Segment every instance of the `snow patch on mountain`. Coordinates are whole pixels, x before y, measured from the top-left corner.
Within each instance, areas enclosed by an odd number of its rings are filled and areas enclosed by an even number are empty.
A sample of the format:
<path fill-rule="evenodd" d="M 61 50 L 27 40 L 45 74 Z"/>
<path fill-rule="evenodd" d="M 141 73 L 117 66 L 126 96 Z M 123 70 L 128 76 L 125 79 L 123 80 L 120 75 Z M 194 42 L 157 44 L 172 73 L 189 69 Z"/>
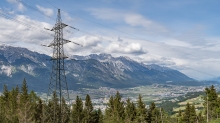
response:
<path fill-rule="evenodd" d="M 37 75 L 33 72 L 36 67 L 36 66 L 29 64 L 27 65 L 22 65 L 18 68 L 21 70 L 33 76 Z"/>
<path fill-rule="evenodd" d="M 1 68 L 0 74 L 1 72 L 1 74 L 5 74 L 9 77 L 12 77 L 12 66 L 8 66 L 2 65 Z"/>

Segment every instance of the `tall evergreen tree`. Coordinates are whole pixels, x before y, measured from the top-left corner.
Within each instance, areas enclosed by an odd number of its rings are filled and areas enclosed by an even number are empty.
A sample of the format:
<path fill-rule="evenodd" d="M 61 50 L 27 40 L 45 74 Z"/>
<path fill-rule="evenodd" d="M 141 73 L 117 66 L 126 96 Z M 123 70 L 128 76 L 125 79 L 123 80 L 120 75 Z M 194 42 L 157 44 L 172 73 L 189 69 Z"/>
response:
<path fill-rule="evenodd" d="M 70 120 L 70 111 L 69 107 L 66 103 L 64 97 L 62 97 L 62 110 L 61 108 L 62 112 L 62 120 L 61 118 L 62 123 L 68 123 Z"/>
<path fill-rule="evenodd" d="M 192 106 L 190 108 L 190 123 L 195 123 L 197 119 L 197 117 L 194 104 L 192 104 Z"/>
<path fill-rule="evenodd" d="M 105 117 L 105 121 L 114 122 L 122 122 L 124 119 L 124 102 L 122 102 L 120 92 L 119 94 L 118 90 L 114 97 L 112 95 L 110 98 L 105 111 L 106 113 Z"/>
<path fill-rule="evenodd" d="M 20 104 L 25 104 L 28 100 L 28 96 L 29 98 L 28 93 L 28 88 L 27 83 L 25 78 L 24 78 L 21 89 L 20 102 Z"/>
<path fill-rule="evenodd" d="M 208 119 L 211 120 L 217 118 L 217 114 L 216 110 L 218 107 L 218 96 L 215 88 L 213 85 L 209 88 L 205 88 L 206 97 L 205 95 L 204 100 L 204 105 L 203 103 L 205 111 L 205 115 L 209 114 L 208 115 Z M 208 112 L 207 109 L 207 104 L 208 106 Z"/>
<path fill-rule="evenodd" d="M 183 115 L 183 121 L 187 123 L 196 123 L 198 119 L 198 117 L 197 117 L 194 104 L 192 104 L 192 107 L 188 102 L 186 105 L 185 111 Z"/>
<path fill-rule="evenodd" d="M 112 123 L 114 119 L 113 118 L 115 117 L 114 113 L 113 113 L 115 109 L 114 108 L 114 99 L 112 95 L 109 99 L 109 100 L 106 107 L 105 114 L 105 120 L 112 121 Z"/>
<path fill-rule="evenodd" d="M 30 95 L 28 93 L 28 88 L 27 83 L 25 78 L 24 78 L 21 89 L 20 98 L 18 113 L 19 122 L 27 123 L 31 123 L 34 122 L 32 123 L 36 122 L 34 120 L 34 109 L 33 104 L 30 100 L 30 96 L 29 98 Z M 31 93 L 34 94 L 34 92 Z"/>
<path fill-rule="evenodd" d="M 42 123 L 43 121 L 43 103 L 41 99 L 39 98 L 37 101 L 37 103 L 34 108 L 35 108 L 34 117 L 34 118 L 36 122 L 37 123 Z"/>
<path fill-rule="evenodd" d="M 187 103 L 185 109 L 183 116 L 183 121 L 187 123 L 190 123 L 190 117 L 191 107 L 189 103 Z"/>
<path fill-rule="evenodd" d="M 87 93 L 86 97 L 85 104 L 83 111 L 85 116 L 83 120 L 84 120 L 85 123 L 89 123 L 93 121 L 94 119 L 93 118 L 93 114 L 95 114 L 91 111 L 93 111 L 93 107 L 91 99 L 89 95 Z"/>
<path fill-rule="evenodd" d="M 136 114 L 136 109 L 134 103 L 130 101 L 130 99 L 129 97 L 126 101 L 125 114 L 125 122 L 127 123 L 131 123 L 135 120 Z"/>
<path fill-rule="evenodd" d="M 152 102 L 149 109 L 148 114 L 148 122 L 155 123 L 159 122 L 160 120 L 160 115 L 159 111 L 156 107 L 155 103 L 153 102 Z"/>
<path fill-rule="evenodd" d="M 142 99 L 141 95 L 138 96 L 137 107 L 137 114 L 136 121 L 140 123 L 146 123 L 147 119 L 147 109 L 144 107 L 146 106 L 142 100 Z M 150 120 L 149 122 L 151 122 Z"/>
<path fill-rule="evenodd" d="M 78 94 L 75 101 L 75 105 L 74 103 L 72 107 L 73 107 L 73 108 L 71 112 L 71 123 L 82 123 L 84 117 L 83 110 L 83 103 L 81 98 L 79 98 Z"/>
<path fill-rule="evenodd" d="M 98 123 L 103 123 L 103 114 L 100 108 L 99 108 L 97 112 L 98 116 Z"/>
<path fill-rule="evenodd" d="M 17 112 L 18 108 L 18 100 L 17 102 L 18 98 L 18 93 L 19 95 L 18 89 L 14 89 L 14 87 L 10 93 L 10 99 L 9 106 L 10 104 L 10 109 L 7 110 L 10 110 L 10 114 L 11 118 L 9 118 L 13 121 L 12 122 L 16 123 L 20 122 L 18 120 L 18 115 L 17 117 L 18 110 Z"/>
<path fill-rule="evenodd" d="M 120 92 L 119 94 L 118 90 L 114 98 L 114 102 L 115 112 L 114 112 L 116 117 L 115 117 L 117 122 L 120 122 L 124 120 L 124 102 L 122 102 Z"/>

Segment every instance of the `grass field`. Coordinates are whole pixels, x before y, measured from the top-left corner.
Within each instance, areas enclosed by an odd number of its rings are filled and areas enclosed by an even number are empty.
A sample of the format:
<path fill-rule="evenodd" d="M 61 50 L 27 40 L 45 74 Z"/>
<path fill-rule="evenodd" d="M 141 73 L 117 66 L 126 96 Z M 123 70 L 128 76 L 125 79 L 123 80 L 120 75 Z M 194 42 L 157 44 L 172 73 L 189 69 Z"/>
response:
<path fill-rule="evenodd" d="M 178 112 L 180 110 L 184 110 L 187 103 L 194 104 L 195 108 L 198 110 L 196 110 L 198 114 L 199 111 L 201 111 L 197 109 L 200 109 L 203 108 L 203 102 L 204 102 L 201 95 L 195 98 L 189 99 L 183 102 L 178 103 L 178 105 L 181 107 L 175 108 L 173 110 L 174 112 Z"/>

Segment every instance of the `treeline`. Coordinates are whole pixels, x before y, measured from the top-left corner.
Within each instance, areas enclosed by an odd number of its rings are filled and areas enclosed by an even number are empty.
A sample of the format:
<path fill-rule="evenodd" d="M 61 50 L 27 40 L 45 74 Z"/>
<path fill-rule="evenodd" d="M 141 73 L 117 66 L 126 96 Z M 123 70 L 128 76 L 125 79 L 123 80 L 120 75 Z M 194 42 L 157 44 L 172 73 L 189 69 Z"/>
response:
<path fill-rule="evenodd" d="M 146 106 L 142 99 L 141 95 L 138 96 L 136 103 L 132 102 L 129 98 L 125 101 L 122 101 L 122 97 L 118 91 L 114 96 L 111 96 L 108 102 L 104 111 L 101 111 L 101 109 L 94 109 L 90 96 L 86 95 L 84 104 L 82 100 L 79 96 L 77 96 L 74 103 L 69 108 L 63 98 L 62 103 L 62 109 L 59 109 L 59 102 L 57 97 L 55 93 L 50 101 L 46 103 L 39 98 L 33 90 L 29 94 L 27 84 L 25 78 L 22 85 L 20 89 L 18 86 L 9 90 L 5 84 L 4 89 L 2 94 L 0 97 L 0 123 L 56 123 L 96 123 L 197 123 L 205 123 L 207 118 L 206 117 L 207 113 L 209 121 L 213 120 L 219 117 L 220 111 L 220 99 L 218 96 L 214 87 L 206 88 L 206 95 L 204 98 L 204 106 L 205 112 L 196 113 L 195 105 L 187 103 L 185 110 L 179 111 L 178 115 L 172 117 L 167 114 L 163 109 L 156 106 L 153 101 L 149 106 Z M 57 118 L 61 110 L 65 110 L 69 113 L 63 114 L 61 119 Z M 55 121 L 55 119 L 59 119 Z M 205 107 L 208 106 L 208 108 Z"/>
<path fill-rule="evenodd" d="M 205 96 L 203 98 L 204 104 L 203 102 L 204 109 L 197 113 L 196 112 L 194 104 L 191 104 L 187 103 L 185 109 L 183 111 L 179 110 L 177 117 L 176 115 L 177 123 L 206 123 L 214 120 L 219 118 L 220 114 L 220 97 L 218 97 L 218 95 L 214 86 L 212 84 L 212 86 L 205 88 Z"/>

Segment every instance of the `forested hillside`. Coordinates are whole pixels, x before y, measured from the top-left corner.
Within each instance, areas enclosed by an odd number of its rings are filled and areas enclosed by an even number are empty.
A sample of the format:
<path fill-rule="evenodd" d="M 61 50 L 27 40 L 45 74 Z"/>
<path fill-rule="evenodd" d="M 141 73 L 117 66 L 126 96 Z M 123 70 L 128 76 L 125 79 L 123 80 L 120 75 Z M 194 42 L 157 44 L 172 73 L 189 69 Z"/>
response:
<path fill-rule="evenodd" d="M 178 114 L 174 117 L 169 116 L 168 113 L 161 108 L 156 106 L 153 101 L 148 108 L 142 100 L 142 96 L 140 94 L 137 98 L 137 102 L 132 102 L 129 98 L 125 101 L 120 100 L 123 99 L 118 91 L 114 96 L 111 96 L 108 102 L 104 111 L 102 111 L 99 109 L 94 109 L 90 96 L 87 93 L 86 98 L 84 103 L 81 98 L 77 96 L 73 104 L 69 106 L 63 99 L 62 104 L 62 108 L 68 109 L 69 113 L 65 114 L 65 116 L 62 116 L 62 122 L 69 123 L 178 123 L 194 123 L 196 122 L 201 123 L 205 123 L 207 119 L 207 113 L 208 115 L 208 120 L 213 122 L 219 118 L 220 112 L 220 98 L 218 97 L 214 86 L 205 89 L 206 96 L 204 96 L 204 111 L 196 112 L 194 104 L 187 103 L 185 109 L 178 112 Z M 33 90 L 29 92 L 26 80 L 24 79 L 21 89 L 17 86 L 9 90 L 5 84 L 4 86 L 4 90 L 0 98 L 0 119 L 1 123 L 40 123 L 45 122 L 50 123 L 54 122 L 52 118 L 57 117 L 58 114 L 54 114 L 54 107 L 56 107 L 57 112 L 62 109 L 58 108 L 58 106 L 54 106 L 60 104 L 59 103 L 56 94 L 54 94 L 51 101 L 47 103 L 37 96 Z M 208 108 L 206 107 L 208 104 Z"/>

